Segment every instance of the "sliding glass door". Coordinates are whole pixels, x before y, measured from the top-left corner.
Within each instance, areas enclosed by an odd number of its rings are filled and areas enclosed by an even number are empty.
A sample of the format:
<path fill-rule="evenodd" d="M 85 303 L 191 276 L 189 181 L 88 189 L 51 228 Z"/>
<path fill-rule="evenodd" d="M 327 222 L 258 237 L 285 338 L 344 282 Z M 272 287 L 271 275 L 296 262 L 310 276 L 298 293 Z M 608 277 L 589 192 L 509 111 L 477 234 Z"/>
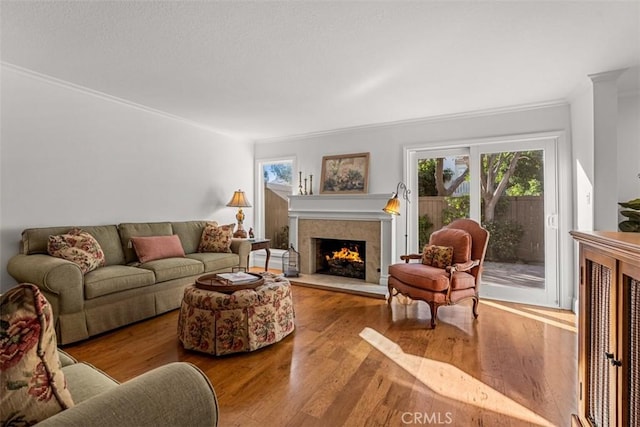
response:
<path fill-rule="evenodd" d="M 480 292 L 482 297 L 547 306 L 559 306 L 557 279 L 557 199 L 555 139 L 545 139 L 472 144 L 467 147 L 445 150 L 416 150 L 410 157 L 410 181 L 418 190 L 418 207 L 411 212 L 418 217 L 413 220 L 411 247 L 420 250 L 428 241 L 429 235 L 457 218 L 468 217 L 480 222 L 491 232 Z"/>

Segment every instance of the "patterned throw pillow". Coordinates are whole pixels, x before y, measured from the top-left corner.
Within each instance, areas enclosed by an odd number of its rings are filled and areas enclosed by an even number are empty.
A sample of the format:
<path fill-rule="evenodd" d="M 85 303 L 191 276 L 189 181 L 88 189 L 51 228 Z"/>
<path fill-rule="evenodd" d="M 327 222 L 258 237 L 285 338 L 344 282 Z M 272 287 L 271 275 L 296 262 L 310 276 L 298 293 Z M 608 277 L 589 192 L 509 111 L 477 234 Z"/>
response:
<path fill-rule="evenodd" d="M 72 398 L 67 387 L 58 356 L 52 311 L 49 304 L 36 286 L 31 284 L 20 284 L 0 297 L 0 374 L 1 378 L 0 401 L 1 414 L 0 425 L 7 426 L 11 425 L 20 426 L 32 425 L 74 405 Z"/>
<path fill-rule="evenodd" d="M 226 225 L 219 226 L 214 223 L 207 223 L 202 234 L 198 252 L 207 252 L 228 253 L 232 252 L 230 248 L 232 240 L 235 223 Z"/>
<path fill-rule="evenodd" d="M 62 258 L 72 262 L 79 266 L 83 274 L 87 273 L 106 264 L 105 256 L 97 240 L 90 234 L 80 229 L 72 229 L 66 234 L 49 236 L 48 242 L 47 251 L 51 256 Z"/>
<path fill-rule="evenodd" d="M 448 247 L 432 245 L 425 245 L 422 256 L 422 263 L 426 265 L 444 269 L 448 266 L 452 265 L 453 255 L 453 247 Z"/>

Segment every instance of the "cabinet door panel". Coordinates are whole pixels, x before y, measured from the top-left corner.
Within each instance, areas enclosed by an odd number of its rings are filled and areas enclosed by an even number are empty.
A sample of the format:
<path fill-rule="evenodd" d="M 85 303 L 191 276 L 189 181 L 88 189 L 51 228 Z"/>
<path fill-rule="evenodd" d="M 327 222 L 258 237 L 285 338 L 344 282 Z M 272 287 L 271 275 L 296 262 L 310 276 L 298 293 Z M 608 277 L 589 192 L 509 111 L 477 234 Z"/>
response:
<path fill-rule="evenodd" d="M 614 354 L 612 337 L 615 336 L 611 307 L 612 303 L 612 284 L 615 284 L 615 259 L 604 259 L 600 256 L 591 258 L 588 257 L 586 263 L 587 285 L 585 298 L 589 308 L 586 321 L 591 334 L 587 337 L 586 350 L 586 364 L 587 368 L 586 391 L 586 417 L 593 425 L 602 426 L 616 425 L 612 418 L 616 416 L 614 410 L 612 414 L 610 403 L 612 395 L 615 391 L 615 379 L 611 376 L 610 355 Z M 592 258 L 599 258 L 597 262 Z"/>
<path fill-rule="evenodd" d="M 640 308 L 640 266 L 622 263 L 620 269 L 623 305 L 620 314 L 623 318 L 629 319 L 627 323 L 620 321 L 622 327 L 619 342 L 619 351 L 622 356 L 622 364 L 619 374 L 619 378 L 621 386 L 620 393 L 623 401 L 629 402 L 629 406 L 621 410 L 622 425 L 635 426 L 640 425 Z"/>

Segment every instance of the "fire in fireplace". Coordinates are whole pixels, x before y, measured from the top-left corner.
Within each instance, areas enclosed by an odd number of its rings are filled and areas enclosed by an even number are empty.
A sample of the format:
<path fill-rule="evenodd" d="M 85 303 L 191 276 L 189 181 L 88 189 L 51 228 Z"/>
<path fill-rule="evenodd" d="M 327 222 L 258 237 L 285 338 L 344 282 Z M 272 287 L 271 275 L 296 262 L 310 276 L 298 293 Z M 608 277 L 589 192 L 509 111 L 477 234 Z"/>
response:
<path fill-rule="evenodd" d="M 362 241 L 343 240 L 335 239 L 316 239 L 316 265 L 317 273 L 334 275 L 365 280 L 365 252 L 366 242 Z"/>

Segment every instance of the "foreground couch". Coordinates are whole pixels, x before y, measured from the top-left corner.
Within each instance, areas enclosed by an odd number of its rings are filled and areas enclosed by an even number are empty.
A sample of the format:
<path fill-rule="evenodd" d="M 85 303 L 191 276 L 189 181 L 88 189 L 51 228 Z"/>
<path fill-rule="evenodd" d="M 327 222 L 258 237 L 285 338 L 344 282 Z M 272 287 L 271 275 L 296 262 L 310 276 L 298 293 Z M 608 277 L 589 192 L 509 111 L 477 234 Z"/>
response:
<path fill-rule="evenodd" d="M 218 407 L 216 395 L 207 377 L 196 366 L 183 362 L 174 362 L 145 373 L 124 383 L 120 384 L 89 364 L 77 362 L 63 351 L 58 352 L 66 382 L 75 405 L 36 424 L 43 427 L 49 426 L 82 427 L 96 426 L 105 427 L 119 427 L 134 426 L 138 427 L 177 426 L 193 427 L 200 426 L 216 426 L 218 421 Z"/>
<path fill-rule="evenodd" d="M 13 288 L 0 296 L 0 392 L 0 425 L 17 427 L 26 425 L 78 427 L 99 426 L 127 427 L 162 426 L 216 426 L 218 421 L 218 405 L 214 389 L 205 374 L 193 365 L 183 362 L 174 362 L 152 370 L 121 384 L 89 364 L 79 363 L 57 347 L 51 306 L 37 286 L 25 283 Z"/>
<path fill-rule="evenodd" d="M 7 268 L 9 273 L 16 281 L 32 283 L 38 286 L 52 306 L 54 315 L 58 344 L 69 344 L 141 320 L 175 309 L 180 306 L 185 286 L 193 283 L 196 278 L 205 273 L 229 272 L 236 268 L 246 268 L 251 247 L 248 241 L 240 239 L 231 239 L 229 253 L 197 252 L 207 221 L 186 221 L 180 222 L 131 223 L 98 226 L 30 228 L 23 231 L 20 253 L 10 259 Z M 78 265 L 70 261 L 48 255 L 47 248 L 49 237 L 66 233 L 72 228 L 79 228 L 93 236 L 103 251 L 106 265 L 84 274 Z M 177 235 L 186 256 L 140 262 L 131 242 L 134 237 L 167 236 Z"/>

